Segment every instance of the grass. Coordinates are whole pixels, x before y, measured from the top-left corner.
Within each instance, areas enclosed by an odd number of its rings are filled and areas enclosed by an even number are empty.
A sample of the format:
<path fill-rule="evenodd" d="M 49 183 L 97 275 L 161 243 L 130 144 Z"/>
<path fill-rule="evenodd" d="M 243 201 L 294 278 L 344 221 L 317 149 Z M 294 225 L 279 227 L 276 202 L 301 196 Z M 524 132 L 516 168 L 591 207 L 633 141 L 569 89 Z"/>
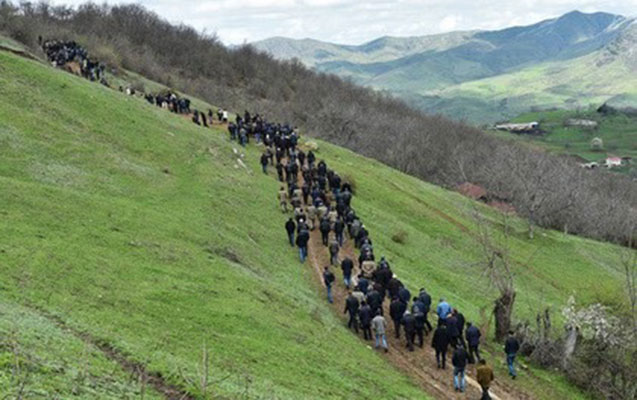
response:
<path fill-rule="evenodd" d="M 495 132 L 497 136 L 521 141 L 547 149 L 558 154 L 577 155 L 589 161 L 599 162 L 610 156 L 629 157 L 637 160 L 637 130 L 633 129 L 637 121 L 637 117 L 620 113 L 603 116 L 592 109 L 583 111 L 573 111 L 561 110 L 525 113 L 514 119 L 515 122 L 522 122 L 537 121 L 541 123 L 541 128 L 547 134 L 539 136 L 515 135 L 502 132 Z M 597 122 L 599 126 L 595 129 L 566 126 L 566 121 L 573 118 L 578 119 L 589 119 Z M 592 139 L 598 137 L 602 139 L 604 147 L 602 151 L 593 151 L 590 144 Z M 620 168 L 615 168 L 612 170 L 627 173 L 634 169 L 634 165 Z"/>
<path fill-rule="evenodd" d="M 419 389 L 348 333 L 316 294 L 308 269 L 300 266 L 294 253 L 285 247 L 286 239 L 274 199 L 277 183 L 258 174 L 256 149 L 250 149 L 245 158 L 250 170 L 239 167 L 225 133 L 199 128 L 189 121 L 144 102 L 13 55 L 0 53 L 0 82 L 6 100 L 0 108 L 0 144 L 4 150 L 0 165 L 2 217 L 0 224 L 3 261 L 0 265 L 4 283 L 0 298 L 8 302 L 32 304 L 60 317 L 76 330 L 87 331 L 163 375 L 171 383 L 185 386 L 182 375 L 198 382 L 197 370 L 204 342 L 211 352 L 211 380 L 220 381 L 208 391 L 221 398 L 256 398 L 327 398 L 358 397 L 413 398 L 423 396 Z M 31 390 L 41 390 L 36 381 Z M 197 387 L 187 387 L 196 395 Z"/>
<path fill-rule="evenodd" d="M 75 329 L 88 332 L 164 376 L 166 380 L 200 394 L 198 387 L 184 383 L 197 380 L 203 344 L 211 350 L 212 393 L 219 398 L 423 398 L 423 392 L 353 336 L 328 309 L 308 267 L 299 264 L 295 253 L 286 243 L 282 217 L 275 199 L 278 183 L 259 172 L 257 147 L 245 150 L 246 169 L 240 166 L 224 131 L 200 129 L 188 120 L 136 99 L 10 54 L 0 53 L 0 85 L 6 100 L 0 108 L 0 185 L 0 242 L 3 304 L 33 305 L 59 317 Z M 471 320 L 484 324 L 497 294 L 475 265 L 481 256 L 472 238 L 473 221 L 469 214 L 478 206 L 499 238 L 499 214 L 458 195 L 399 173 L 377 162 L 319 141 L 318 155 L 338 171 L 357 180 L 355 207 L 371 231 L 377 255 L 386 255 L 399 276 L 413 292 L 424 285 L 435 298 L 445 296 Z M 559 310 L 573 293 L 580 304 L 599 302 L 621 308 L 625 306 L 617 247 L 541 229 L 534 241 L 527 240 L 524 221 L 512 219 L 511 247 L 517 292 L 516 320 L 533 320 L 536 312 L 550 306 L 558 329 L 561 325 Z M 542 399 L 585 398 L 559 375 L 533 368 L 516 382 Z M 499 346 L 487 344 L 499 376 L 506 376 Z M 405 242 L 391 240 L 395 232 L 404 232 Z M 41 348 L 42 357 L 54 357 L 53 349 Z M 41 390 L 42 384 L 34 382 L 30 390 Z"/>

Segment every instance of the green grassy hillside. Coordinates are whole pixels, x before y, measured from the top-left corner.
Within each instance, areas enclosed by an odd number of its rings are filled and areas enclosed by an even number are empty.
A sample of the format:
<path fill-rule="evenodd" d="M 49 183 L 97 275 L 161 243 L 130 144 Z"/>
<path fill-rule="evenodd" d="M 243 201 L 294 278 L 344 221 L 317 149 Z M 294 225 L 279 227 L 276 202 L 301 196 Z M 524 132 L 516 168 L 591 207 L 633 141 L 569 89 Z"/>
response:
<path fill-rule="evenodd" d="M 240 166 L 224 131 L 199 128 L 186 119 L 119 93 L 31 61 L 0 52 L 0 85 L 5 102 L 0 107 L 0 183 L 0 210 L 1 304 L 12 311 L 26 309 L 43 333 L 78 347 L 76 332 L 85 332 L 164 377 L 165 381 L 199 395 L 200 362 L 204 345 L 210 350 L 210 390 L 220 398 L 424 398 L 416 385 L 355 339 L 325 304 L 310 269 L 300 265 L 283 232 L 284 218 L 276 207 L 277 182 L 258 171 L 258 149 L 249 147 L 244 158 L 247 168 Z M 320 142 L 319 157 L 356 181 L 355 207 L 371 231 L 377 254 L 387 256 L 396 272 L 412 291 L 424 285 L 434 297 L 445 296 L 470 319 L 486 327 L 496 292 L 475 265 L 480 258 L 471 211 L 477 206 L 499 238 L 501 219 L 495 211 L 337 147 Z M 510 246 L 518 293 L 515 319 L 533 319 L 537 311 L 550 306 L 558 328 L 561 324 L 559 310 L 573 293 L 580 304 L 602 302 L 621 310 L 625 305 L 617 247 L 549 231 L 540 231 L 535 240 L 528 241 L 523 221 L 512 219 Z M 514 383 L 543 399 L 585 397 L 558 376 L 532 367 Z M 67 383 L 58 385 L 47 379 L 32 380 L 29 390 L 68 393 L 72 370 L 85 364 L 79 359 L 62 361 L 66 376 L 55 370 L 45 372 Z M 90 362 L 95 380 L 107 379 L 109 363 L 97 357 Z M 133 392 L 141 389 L 123 373 L 112 375 L 118 390 Z M 487 353 L 491 352 L 499 376 L 505 376 L 499 346 L 487 344 Z M 32 350 L 41 360 L 56 359 L 61 349 L 44 347 Z M 26 323 L 13 326 L 23 348 L 33 327 Z M 53 315 L 74 330 L 59 330 L 47 315 Z M 392 241 L 390 237 L 401 230 L 406 234 L 405 244 Z M 4 362 L 0 377 L 11 375 L 11 363 Z M 17 388 L 1 385 L 0 395 L 11 395 Z"/>
<path fill-rule="evenodd" d="M 539 121 L 545 134 L 540 136 L 518 135 L 502 132 L 496 132 L 499 136 L 539 145 L 555 153 L 569 155 L 576 155 L 590 161 L 599 162 L 610 156 L 627 157 L 637 158 L 637 131 L 634 127 L 637 123 L 637 116 L 620 113 L 605 115 L 598 113 L 593 109 L 585 111 L 571 111 L 561 110 L 525 113 L 512 120 L 516 122 Z M 569 119 L 586 119 L 596 121 L 599 125 L 595 128 L 585 128 L 566 125 Z M 603 150 L 591 150 L 591 140 L 595 138 L 601 138 L 603 142 Z M 612 169 L 616 171 L 629 173 L 635 165 Z"/>
<path fill-rule="evenodd" d="M 354 397 L 415 398 L 423 395 L 416 387 L 348 334 L 318 296 L 294 254 L 285 245 L 280 213 L 273 205 L 277 184 L 256 174 L 256 152 L 251 149 L 246 157 L 248 170 L 239 166 L 224 133 L 195 127 L 190 121 L 103 87 L 6 53 L 0 53 L 0 83 L 5 101 L 0 108 L 0 142 L 3 151 L 0 166 L 2 216 L 1 237 L 3 286 L 0 295 L 5 308 L 26 304 L 56 315 L 76 330 L 85 331 L 165 376 L 166 380 L 199 394 L 198 388 L 185 382 L 201 380 L 198 371 L 204 343 L 210 350 L 210 391 L 225 398 L 266 394 L 272 398 L 331 398 Z M 44 397 L 53 398 L 53 383 L 33 380 L 28 389 L 47 393 Z M 113 379 L 101 360 L 95 360 L 96 380 Z M 15 326 L 22 347 L 28 346 L 29 326 Z M 56 357 L 56 348 L 33 349 L 41 359 Z M 0 385 L 1 396 L 13 394 L 15 387 Z M 2 376 L 12 373 L 9 361 L 2 366 Z M 59 360 L 64 371 L 73 368 Z M 67 397 L 71 393 L 62 386 L 58 387 Z M 74 337 L 63 338 L 73 345 Z M 354 367 L 366 364 L 365 371 Z"/>

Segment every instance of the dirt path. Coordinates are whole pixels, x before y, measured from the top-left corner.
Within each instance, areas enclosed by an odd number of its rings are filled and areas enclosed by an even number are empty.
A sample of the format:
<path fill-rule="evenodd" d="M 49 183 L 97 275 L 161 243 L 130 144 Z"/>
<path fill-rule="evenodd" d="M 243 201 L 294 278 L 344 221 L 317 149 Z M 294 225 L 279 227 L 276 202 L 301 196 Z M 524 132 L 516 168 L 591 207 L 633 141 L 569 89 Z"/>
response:
<path fill-rule="evenodd" d="M 144 365 L 127 357 L 123 352 L 115 348 L 109 343 L 92 335 L 88 332 L 80 331 L 66 324 L 60 317 L 53 315 L 37 306 L 26 305 L 36 311 L 40 315 L 47 319 L 63 330 L 80 339 L 89 345 L 94 347 L 101 351 L 106 358 L 117 363 L 122 369 L 130 374 L 133 378 L 139 382 L 144 382 L 144 385 L 152 387 L 159 393 L 169 400 L 192 400 L 196 399 L 186 391 L 167 382 L 160 373 L 156 372 L 148 371 Z"/>
<path fill-rule="evenodd" d="M 435 353 L 431 346 L 431 333 L 424 338 L 424 344 L 421 350 L 416 344 L 414 352 L 409 352 L 406 348 L 404 332 L 400 339 L 395 339 L 392 321 L 388 320 L 388 330 L 387 339 L 390 352 L 378 352 L 381 356 L 385 358 L 404 373 L 411 377 L 423 390 L 436 399 L 477 399 L 481 397 L 481 389 L 475 378 L 475 366 L 469 365 L 466 370 L 466 393 L 458 393 L 454 391 L 453 382 L 453 368 L 451 364 L 451 350 L 448 354 L 447 363 L 447 369 L 441 370 L 436 367 Z M 329 249 L 323 245 L 320 232 L 316 229 L 311 232 L 311 237 L 308 248 L 308 256 L 309 266 L 315 271 L 314 275 L 319 285 L 323 288 L 322 274 L 325 266 L 330 265 Z M 492 386 L 490 393 L 493 400 L 522 400 L 533 399 L 530 395 L 501 381 L 509 378 L 497 377 Z M 348 318 L 341 312 L 348 292 L 342 282 L 342 274 L 339 267 L 330 268 L 338 277 L 332 289 L 334 302 L 331 306 L 333 312 L 346 324 Z M 348 257 L 356 262 L 357 258 L 352 239 L 346 239 L 345 244 L 339 253 L 339 260 Z M 358 334 L 361 344 L 373 347 L 373 341 L 366 341 Z M 384 315 L 389 316 L 389 301 L 384 301 Z M 358 276 L 357 268 L 351 275 Z M 303 184 L 302 177 L 299 177 L 299 184 Z M 460 224 L 459 229 L 467 229 Z M 333 232 L 330 235 L 330 241 L 334 236 Z"/>

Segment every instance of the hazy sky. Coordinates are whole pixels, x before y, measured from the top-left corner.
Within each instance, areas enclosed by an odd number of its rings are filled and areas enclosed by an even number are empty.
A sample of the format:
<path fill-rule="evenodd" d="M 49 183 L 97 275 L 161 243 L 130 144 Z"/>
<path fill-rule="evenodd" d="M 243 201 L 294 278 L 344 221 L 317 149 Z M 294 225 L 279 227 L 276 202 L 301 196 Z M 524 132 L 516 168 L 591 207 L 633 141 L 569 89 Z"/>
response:
<path fill-rule="evenodd" d="M 359 44 L 385 35 L 398 36 L 413 36 L 444 32 L 455 30 L 494 29 L 517 25 L 525 25 L 561 15 L 575 9 L 586 12 L 603 11 L 625 15 L 633 15 L 637 10 L 637 0 L 417 0 L 368 0 L 364 1 L 346 0 L 191 0 L 187 2 L 166 0 L 137 0 L 137 2 L 156 12 L 170 21 L 177 23 L 182 22 L 208 32 L 215 32 L 224 43 L 231 44 L 254 41 L 274 36 L 283 36 L 297 38 L 310 38 L 346 44 Z M 82 2 L 77 0 L 52 0 L 56 4 L 78 4 Z"/>

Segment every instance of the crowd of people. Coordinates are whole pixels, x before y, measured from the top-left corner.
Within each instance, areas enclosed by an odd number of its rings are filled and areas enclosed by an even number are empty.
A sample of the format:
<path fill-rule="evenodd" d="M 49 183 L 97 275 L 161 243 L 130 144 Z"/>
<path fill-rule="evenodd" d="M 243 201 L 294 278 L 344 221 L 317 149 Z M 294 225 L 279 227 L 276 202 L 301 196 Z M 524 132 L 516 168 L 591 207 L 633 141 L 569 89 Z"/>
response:
<path fill-rule="evenodd" d="M 103 84 L 108 86 L 105 76 L 106 65 L 89 57 L 87 50 L 74 41 L 52 40 L 44 40 L 39 36 L 39 41 L 46 56 L 48 61 L 55 67 L 63 67 L 70 63 L 75 63 L 79 69 L 79 74 L 85 78 L 94 81 L 98 81 Z"/>
<path fill-rule="evenodd" d="M 353 192 L 352 186 L 322 160 L 318 160 L 312 149 L 306 152 L 298 146 L 299 134 L 295 127 L 267 122 L 263 117 L 246 112 L 228 126 L 230 138 L 245 146 L 252 137 L 258 143 L 262 142 L 265 148 L 259 160 L 264 174 L 268 174 L 269 167 L 274 167 L 281 185 L 277 196 L 281 212 L 291 214 L 284 225 L 289 245 L 298 249 L 300 262 L 304 264 L 308 257 L 311 232 L 318 231 L 330 257 L 330 265 L 324 267 L 322 276 L 328 302 L 334 303 L 333 289 L 337 282 L 333 267 L 341 269 L 344 287 L 347 291 L 343 312 L 348 315 L 347 326 L 357 334 L 361 331 L 364 340 L 374 341 L 375 348 L 389 352 L 387 337 L 390 319 L 395 339 L 403 338 L 407 351 L 414 351 L 416 346 L 424 348 L 425 338 L 431 334 L 431 345 L 435 351 L 437 368 L 446 369 L 449 348 L 453 370 L 453 383 L 456 391 L 464 392 L 466 388 L 465 373 L 468 364 L 478 363 L 476 378 L 482 389 L 482 399 L 490 399 L 489 387 L 494 378 L 493 370 L 481 356 L 479 347 L 482 334 L 477 326 L 465 320 L 464 315 L 442 298 L 432 310 L 432 298 L 425 288 L 420 288 L 415 297 L 393 271 L 388 260 L 382 257 L 377 261 L 371 234 L 352 206 Z M 516 338 L 511 334 L 505 347 L 511 377 L 515 379 L 514 359 L 519 347 Z M 351 241 L 359 255 L 355 260 L 342 254 L 346 241 Z M 429 320 L 430 312 L 435 316 L 435 330 Z"/>

